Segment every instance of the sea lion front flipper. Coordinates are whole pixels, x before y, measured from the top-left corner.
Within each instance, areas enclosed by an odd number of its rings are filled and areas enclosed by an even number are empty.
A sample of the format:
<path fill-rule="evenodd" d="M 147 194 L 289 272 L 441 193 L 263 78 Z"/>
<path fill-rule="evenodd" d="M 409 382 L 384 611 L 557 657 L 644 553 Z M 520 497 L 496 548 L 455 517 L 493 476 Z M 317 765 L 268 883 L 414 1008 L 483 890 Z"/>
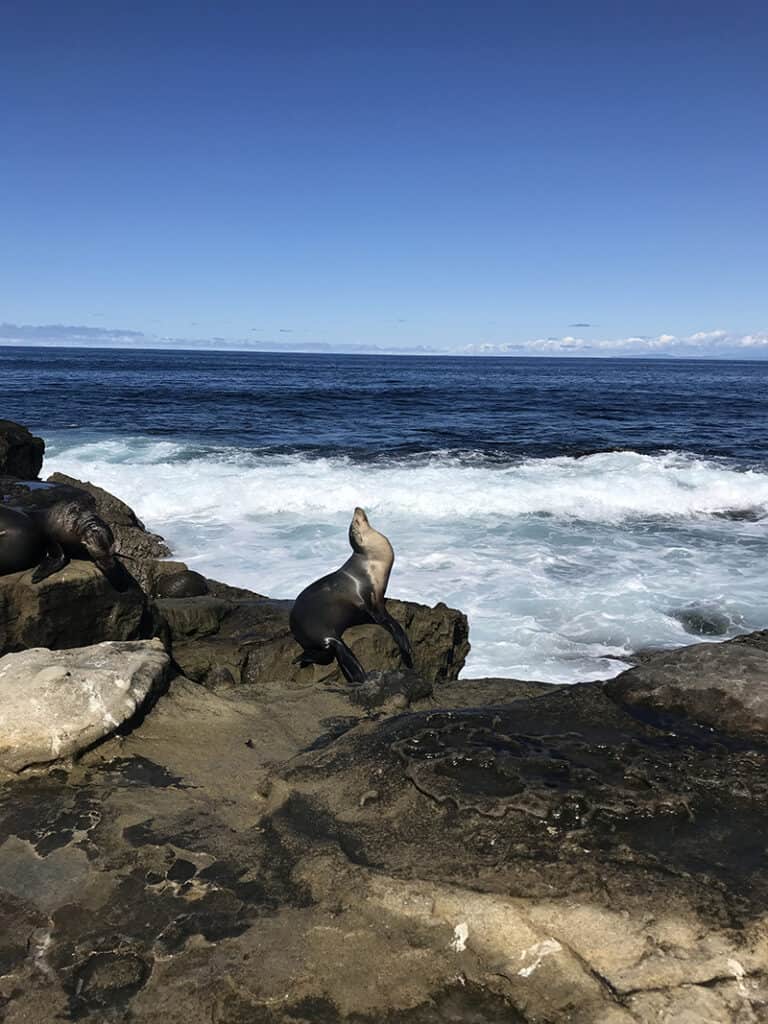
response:
<path fill-rule="evenodd" d="M 357 684 L 361 684 L 365 682 L 366 678 L 366 673 L 357 659 L 349 647 L 340 640 L 335 638 L 328 638 L 327 644 L 333 649 L 340 668 L 347 682 Z"/>
<path fill-rule="evenodd" d="M 70 560 L 59 543 L 49 538 L 45 556 L 39 564 L 32 577 L 32 583 L 38 583 L 64 568 Z"/>
<path fill-rule="evenodd" d="M 395 641 L 400 651 L 403 662 L 409 670 L 413 668 L 413 654 L 411 645 L 407 634 L 399 622 L 395 619 L 384 609 L 375 608 L 371 613 L 372 618 L 376 624 L 380 625 L 390 633 Z"/>

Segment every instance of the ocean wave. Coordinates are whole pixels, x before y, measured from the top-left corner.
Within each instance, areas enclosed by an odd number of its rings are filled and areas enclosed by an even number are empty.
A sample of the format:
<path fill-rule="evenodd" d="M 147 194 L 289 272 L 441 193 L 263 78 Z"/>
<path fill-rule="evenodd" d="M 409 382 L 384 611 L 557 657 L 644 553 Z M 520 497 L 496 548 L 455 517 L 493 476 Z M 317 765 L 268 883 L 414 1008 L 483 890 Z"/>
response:
<path fill-rule="evenodd" d="M 137 494 L 147 516 L 210 515 L 217 507 L 238 514 L 269 515 L 286 514 L 309 515 L 346 513 L 357 504 L 375 513 L 405 513 L 430 519 L 485 518 L 537 515 L 567 516 L 589 521 L 615 523 L 629 517 L 682 517 L 768 507 L 768 471 L 739 469 L 724 462 L 676 452 L 650 455 L 629 451 L 608 452 L 579 457 L 527 458 L 503 466 L 452 454 L 365 464 L 343 457 L 308 457 L 298 454 L 272 455 L 234 448 L 204 449 L 174 442 L 139 439 L 114 439 L 58 449 L 49 463 L 76 476 L 97 471 L 105 486 L 116 485 Z M 162 473 L 173 478 L 173 487 L 162 486 Z M 147 468 L 155 470 L 148 480 Z"/>
<path fill-rule="evenodd" d="M 768 505 L 768 471 L 678 452 L 649 455 L 630 451 L 510 461 L 506 464 L 452 453 L 366 464 L 342 456 L 274 455 L 222 446 L 217 448 L 150 438 L 76 439 L 63 434 L 50 443 L 45 468 L 95 482 L 125 499 L 150 527 L 166 536 L 178 557 L 211 576 L 280 597 L 292 597 L 312 579 L 340 564 L 348 555 L 346 529 L 353 506 L 362 505 L 393 542 L 397 557 L 390 587 L 391 595 L 432 604 L 441 599 L 469 614 L 473 648 L 464 676 L 494 675 L 562 682 L 609 677 L 622 670 L 632 650 L 696 642 L 703 637 L 685 631 L 686 609 L 716 609 L 723 636 L 763 627 L 768 619 L 768 584 L 764 570 L 768 547 L 764 516 Z"/>

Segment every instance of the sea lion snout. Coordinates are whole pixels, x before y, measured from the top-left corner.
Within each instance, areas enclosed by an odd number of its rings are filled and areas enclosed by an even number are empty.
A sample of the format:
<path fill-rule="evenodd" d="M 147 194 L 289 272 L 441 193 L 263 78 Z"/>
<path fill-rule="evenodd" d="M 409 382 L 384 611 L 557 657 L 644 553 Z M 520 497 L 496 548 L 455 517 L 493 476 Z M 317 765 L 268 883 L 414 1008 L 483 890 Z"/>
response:
<path fill-rule="evenodd" d="M 364 547 L 366 535 L 371 529 L 369 521 L 365 512 L 361 507 L 355 507 L 349 530 L 349 537 L 351 545 L 355 551 L 359 551 Z"/>

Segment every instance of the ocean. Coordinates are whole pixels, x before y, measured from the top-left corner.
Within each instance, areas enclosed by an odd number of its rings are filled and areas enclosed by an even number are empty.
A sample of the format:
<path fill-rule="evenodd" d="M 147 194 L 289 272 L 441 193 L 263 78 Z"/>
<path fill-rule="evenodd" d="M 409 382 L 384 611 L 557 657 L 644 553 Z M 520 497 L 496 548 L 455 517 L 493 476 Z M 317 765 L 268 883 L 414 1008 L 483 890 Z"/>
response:
<path fill-rule="evenodd" d="M 472 650 L 463 674 L 570 682 L 615 676 L 635 651 L 719 639 L 768 626 L 768 362 L 362 356 L 0 347 L 0 417 L 20 421 L 47 440 L 44 476 L 57 470 L 99 484 L 128 502 L 149 527 L 167 538 L 176 556 L 207 575 L 277 597 L 292 598 L 312 579 L 337 567 L 348 556 L 347 526 L 355 504 L 365 507 L 374 525 L 391 539 L 397 556 L 388 594 L 430 604 L 441 601 L 468 613 Z"/>

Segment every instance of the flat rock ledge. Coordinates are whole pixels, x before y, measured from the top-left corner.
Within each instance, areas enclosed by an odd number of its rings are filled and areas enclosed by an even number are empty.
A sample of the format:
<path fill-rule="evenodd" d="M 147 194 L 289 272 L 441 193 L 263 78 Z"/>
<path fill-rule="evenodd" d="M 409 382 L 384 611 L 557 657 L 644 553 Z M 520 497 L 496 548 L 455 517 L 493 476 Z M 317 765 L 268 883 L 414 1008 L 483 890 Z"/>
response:
<path fill-rule="evenodd" d="M 42 647 L 0 657 L 0 703 L 4 711 L 0 723 L 0 772 L 17 773 L 25 768 L 67 758 L 89 747 L 112 732 L 133 716 L 149 695 L 158 688 L 164 679 L 170 660 L 159 641 L 107 642 L 84 648 L 54 652 Z"/>

